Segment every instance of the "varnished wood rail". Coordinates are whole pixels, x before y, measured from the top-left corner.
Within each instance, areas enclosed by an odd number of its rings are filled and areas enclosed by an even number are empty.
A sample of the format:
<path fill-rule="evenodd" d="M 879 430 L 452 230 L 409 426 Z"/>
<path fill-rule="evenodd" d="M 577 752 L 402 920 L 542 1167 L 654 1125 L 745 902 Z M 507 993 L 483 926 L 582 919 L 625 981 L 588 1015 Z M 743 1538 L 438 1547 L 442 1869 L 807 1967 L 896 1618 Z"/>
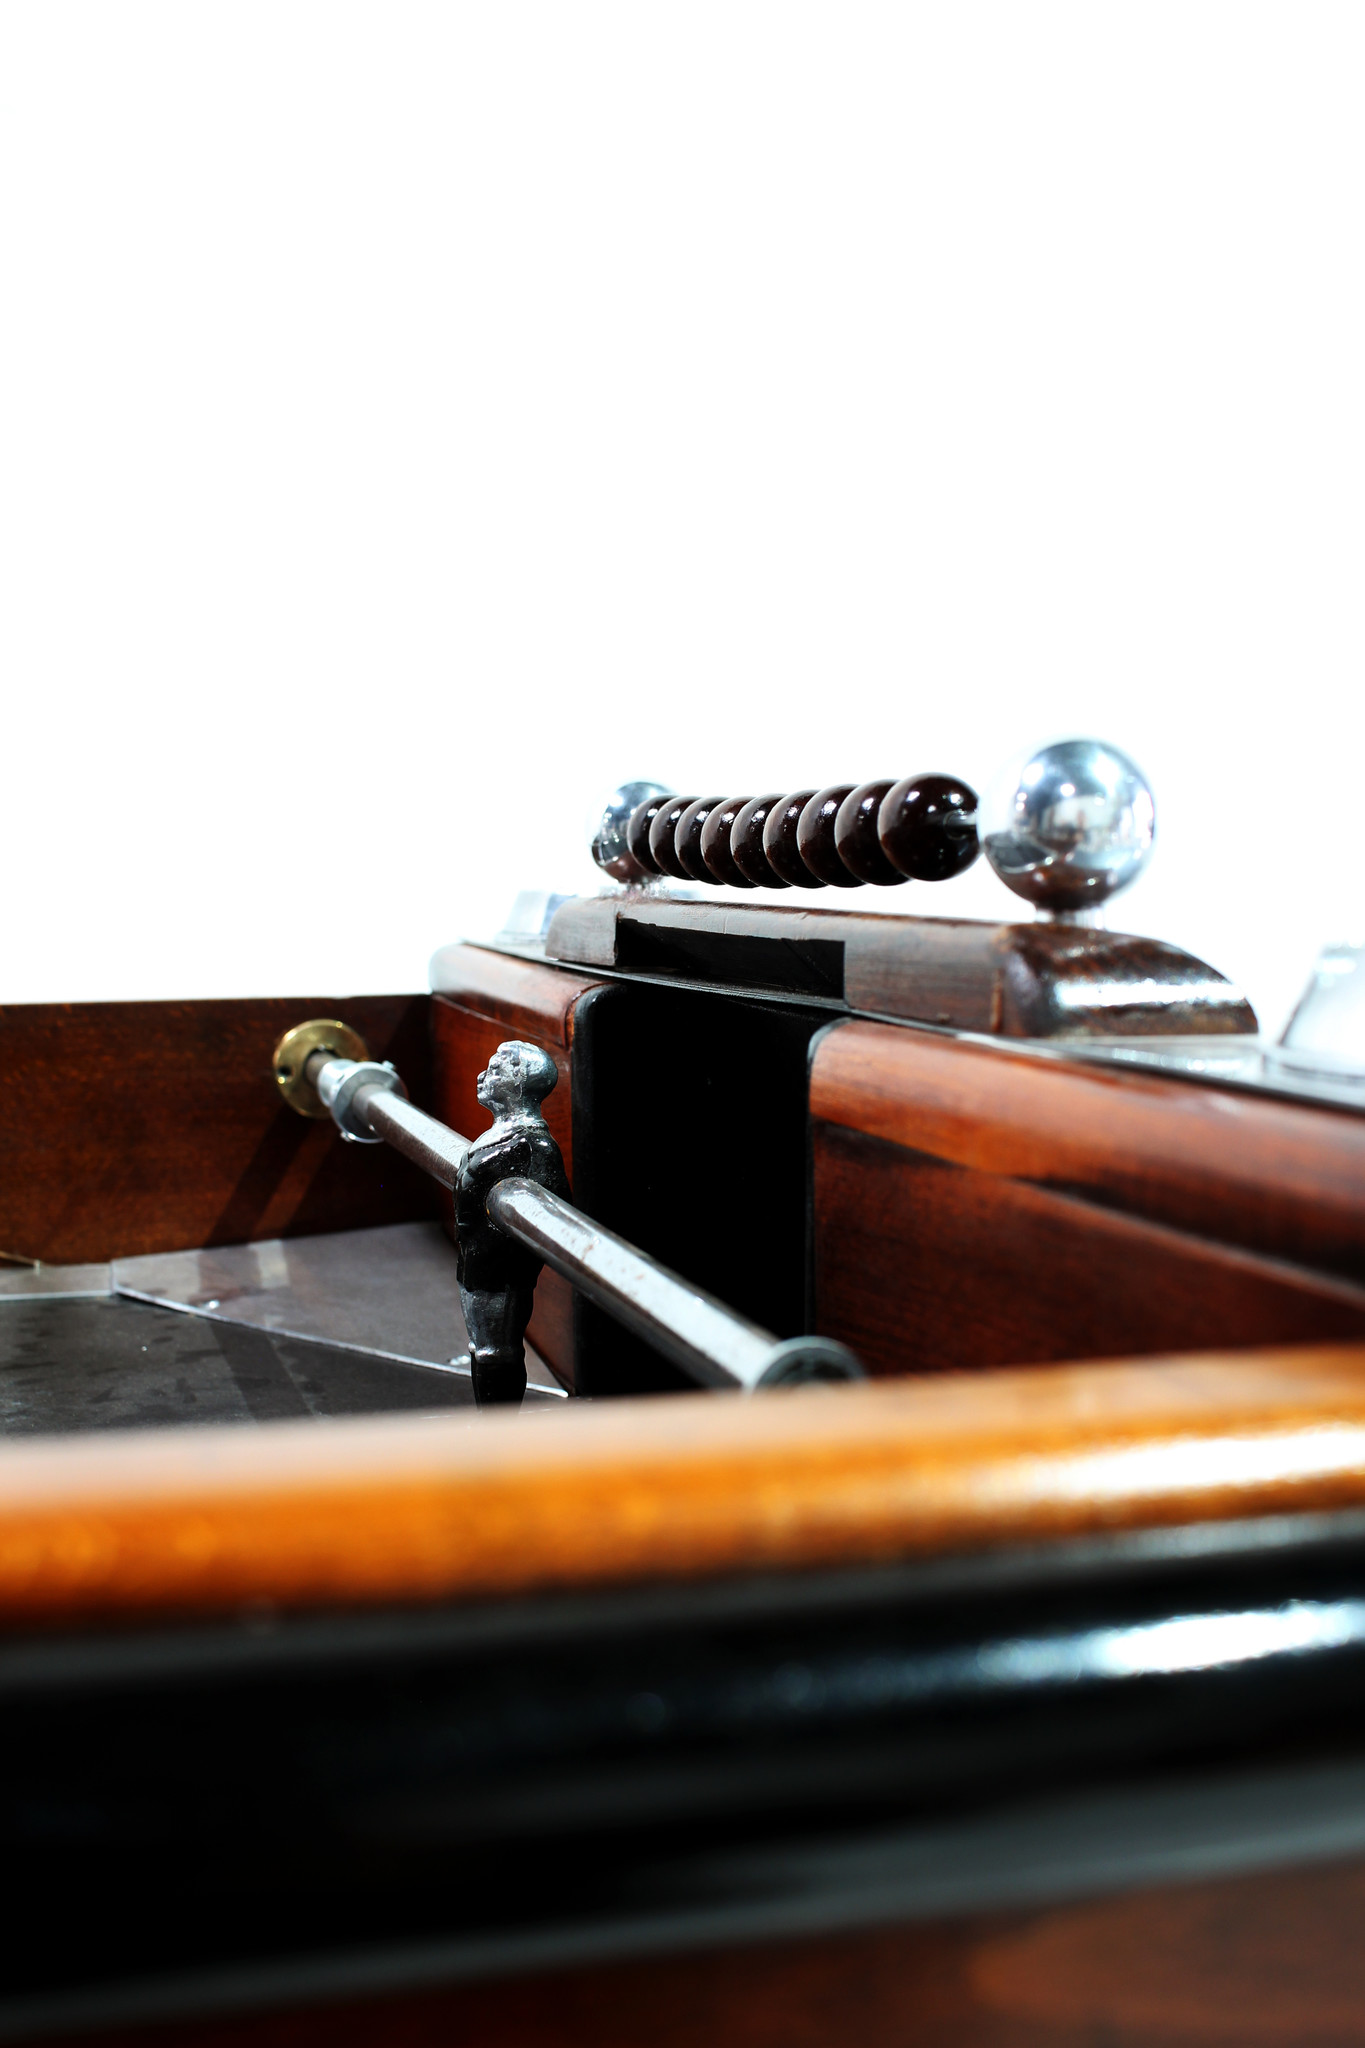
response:
<path fill-rule="evenodd" d="M 129 1434 L 0 1445 L 0 1621 L 11 1626 L 158 1612 L 214 1614 L 262 1601 L 288 1607 L 432 1600 L 931 1556 L 1107 1531 L 1365 1504 L 1365 1344 L 1085 1365 L 777 1393 L 756 1402 L 697 1394 L 582 1407 L 541 1417 L 485 1415 L 473 1426 L 436 1415 Z"/>
<path fill-rule="evenodd" d="M 863 1132 L 946 1165 L 1064 1191 L 1183 1230 L 1365 1283 L 1365 1120 L 1358 1115 L 1123 1070 L 1045 1061 L 887 1026 L 855 1021 L 824 1037 L 813 1065 L 810 1104 L 812 1121 Z"/>
<path fill-rule="evenodd" d="M 1365 1340 L 1365 1118 L 1348 1113 L 1150 1075 L 1054 1061 L 866 1022 L 848 1022 L 822 1036 L 814 1052 L 810 1088 L 815 1320 L 820 1330 L 849 1344 L 871 1372 L 893 1374 L 1271 1345 L 1354 1343 Z"/>

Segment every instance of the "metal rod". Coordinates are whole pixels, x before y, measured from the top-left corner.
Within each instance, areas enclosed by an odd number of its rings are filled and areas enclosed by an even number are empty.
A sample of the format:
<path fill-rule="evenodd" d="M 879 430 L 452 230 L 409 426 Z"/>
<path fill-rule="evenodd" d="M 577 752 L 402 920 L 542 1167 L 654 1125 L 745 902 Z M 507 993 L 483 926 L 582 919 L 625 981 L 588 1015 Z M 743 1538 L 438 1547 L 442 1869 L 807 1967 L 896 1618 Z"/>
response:
<path fill-rule="evenodd" d="M 382 1138 L 447 1188 L 454 1188 L 462 1162 L 469 1149 L 469 1141 L 412 1105 L 406 1098 L 376 1085 L 358 1090 L 355 1100 L 356 1111 L 365 1120 L 376 1137 Z"/>
<path fill-rule="evenodd" d="M 440 1183 L 453 1190 L 470 1142 L 409 1102 L 392 1070 L 319 1052 L 309 1058 L 304 1072 L 346 1137 L 387 1142 Z"/>
<path fill-rule="evenodd" d="M 528 1180 L 510 1177 L 493 1188 L 487 1200 L 488 1215 L 502 1230 L 541 1257 L 582 1292 L 692 1376 L 708 1385 L 755 1388 L 771 1365 L 778 1341 L 771 1333 L 741 1318 L 713 1297 L 663 1267 L 556 1196 Z"/>
<path fill-rule="evenodd" d="M 811 1379 L 848 1379 L 862 1376 L 857 1360 L 843 1346 L 818 1336 L 779 1340 L 532 1181 L 509 1177 L 490 1190 L 486 1210 L 497 1227 L 539 1256 L 576 1288 L 703 1385 L 745 1390 Z M 410 1104 L 393 1069 L 317 1053 L 307 1061 L 307 1076 L 345 1136 L 365 1142 L 385 1141 L 447 1188 L 454 1188 L 471 1142 Z"/>

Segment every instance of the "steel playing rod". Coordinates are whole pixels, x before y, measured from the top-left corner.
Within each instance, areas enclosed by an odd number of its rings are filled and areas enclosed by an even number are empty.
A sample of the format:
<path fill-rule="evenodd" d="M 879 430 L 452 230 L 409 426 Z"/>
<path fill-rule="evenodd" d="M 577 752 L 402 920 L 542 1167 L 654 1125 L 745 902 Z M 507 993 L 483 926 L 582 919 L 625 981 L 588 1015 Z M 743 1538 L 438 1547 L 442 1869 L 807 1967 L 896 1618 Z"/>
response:
<path fill-rule="evenodd" d="M 712 1386 L 755 1388 L 773 1361 L 779 1342 L 773 1334 L 746 1320 L 532 1181 L 511 1177 L 492 1188 L 487 1201 L 488 1214 L 501 1230 L 535 1253 L 585 1295 L 693 1377 Z"/>
<path fill-rule="evenodd" d="M 487 1214 L 498 1228 L 536 1254 L 583 1294 L 704 1385 L 752 1391 L 756 1387 L 813 1378 L 838 1379 L 860 1376 L 857 1362 L 843 1347 L 818 1337 L 781 1341 L 530 1180 L 511 1177 L 494 1186 L 487 1199 Z M 306 1075 L 344 1133 L 385 1141 L 447 1188 L 453 1189 L 471 1142 L 409 1103 L 391 1071 L 318 1052 L 307 1060 Z"/>
<path fill-rule="evenodd" d="M 376 1137 L 387 1142 L 445 1187 L 453 1189 L 470 1142 L 431 1116 L 415 1108 L 406 1097 L 382 1082 L 363 1082 L 348 1099 L 347 1108 Z M 320 1051 L 309 1058 L 304 1072 L 330 1108 L 339 1097 L 341 1086 L 357 1064 Z"/>
<path fill-rule="evenodd" d="M 357 1091 L 356 1105 L 376 1137 L 380 1137 L 446 1187 L 453 1189 L 470 1142 L 394 1093 L 377 1087 Z"/>

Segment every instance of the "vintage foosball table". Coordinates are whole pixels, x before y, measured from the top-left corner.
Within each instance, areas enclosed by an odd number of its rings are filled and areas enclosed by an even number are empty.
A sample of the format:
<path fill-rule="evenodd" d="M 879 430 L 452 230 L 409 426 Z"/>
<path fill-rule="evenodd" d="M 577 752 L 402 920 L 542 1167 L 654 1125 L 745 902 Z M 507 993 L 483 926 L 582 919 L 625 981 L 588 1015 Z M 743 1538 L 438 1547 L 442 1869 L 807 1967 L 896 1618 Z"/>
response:
<path fill-rule="evenodd" d="M 0 2038 L 118 2043 L 496 2043 L 503 2048 L 828 2044 L 1353 2043 L 1365 2030 L 1365 1079 L 1341 1031 L 1356 962 L 1342 954 L 1273 1049 L 1237 989 L 1175 947 L 1106 930 L 1099 909 L 1151 848 L 1151 793 L 1117 750 L 1079 741 L 1041 752 L 994 814 L 948 775 L 724 801 L 630 784 L 608 804 L 595 845 L 604 891 L 568 901 L 527 894 L 497 939 L 442 948 L 424 996 L 19 1007 L 0 1012 L 9 1098 L 0 1189 L 0 1690 L 9 1935 L 0 1969 Z M 923 884 L 952 880 L 981 850 L 1039 918 L 986 923 L 923 915 Z M 913 916 L 811 906 L 804 890 L 909 882 Z"/>

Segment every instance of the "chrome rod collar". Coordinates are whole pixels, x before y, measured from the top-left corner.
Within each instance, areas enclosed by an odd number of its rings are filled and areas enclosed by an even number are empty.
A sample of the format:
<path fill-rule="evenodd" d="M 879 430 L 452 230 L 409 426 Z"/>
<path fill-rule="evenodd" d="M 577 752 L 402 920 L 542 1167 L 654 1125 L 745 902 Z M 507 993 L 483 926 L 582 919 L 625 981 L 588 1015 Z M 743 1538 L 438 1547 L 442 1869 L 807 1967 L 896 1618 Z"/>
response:
<path fill-rule="evenodd" d="M 367 1109 L 368 1098 L 379 1092 L 407 1096 L 404 1084 L 391 1063 L 366 1060 L 329 1059 L 318 1068 L 314 1077 L 318 1096 L 345 1138 L 350 1142 L 371 1144 L 383 1142 L 382 1137 L 372 1128 Z M 366 1100 L 359 1100 L 362 1090 Z"/>

